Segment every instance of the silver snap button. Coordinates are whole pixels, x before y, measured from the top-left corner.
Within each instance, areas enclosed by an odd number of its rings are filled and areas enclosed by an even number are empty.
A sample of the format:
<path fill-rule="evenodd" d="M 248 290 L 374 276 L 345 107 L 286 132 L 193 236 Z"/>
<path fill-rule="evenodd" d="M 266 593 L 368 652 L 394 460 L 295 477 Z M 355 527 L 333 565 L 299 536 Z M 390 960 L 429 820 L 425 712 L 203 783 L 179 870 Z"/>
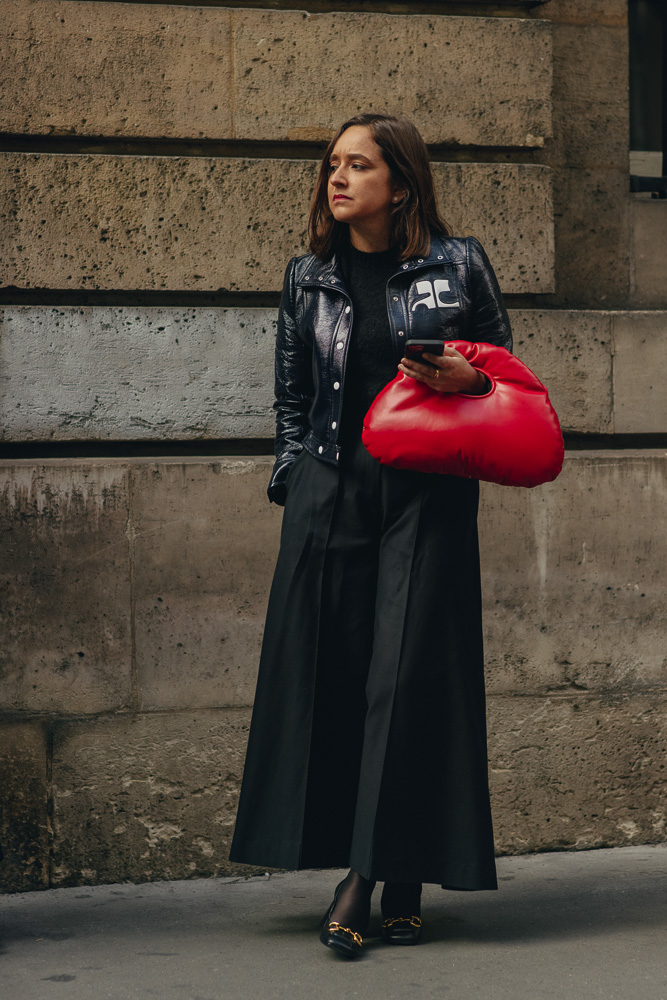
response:
<path fill-rule="evenodd" d="M 337 279 L 335 278 L 331 278 L 331 281 L 332 283 L 336 283 Z"/>
<path fill-rule="evenodd" d="M 309 280 L 309 277 L 311 276 L 305 276 L 304 280 L 307 280 L 305 281 Z"/>
<path fill-rule="evenodd" d="M 341 350 L 342 349 L 344 345 L 343 342 L 339 342 L 336 344 L 336 348 L 339 350 Z"/>
<path fill-rule="evenodd" d="M 337 380 L 336 382 L 334 382 L 333 387 L 336 391 L 337 390 L 340 388 L 340 384 Z"/>
<path fill-rule="evenodd" d="M 393 296 L 393 301 L 398 301 L 398 296 Z"/>
<path fill-rule="evenodd" d="M 333 421 L 331 425 L 332 429 L 336 429 L 337 425 L 337 422 L 335 421 Z"/>
<path fill-rule="evenodd" d="M 419 263 L 423 262 L 423 259 L 421 258 L 419 258 L 417 262 Z"/>
<path fill-rule="evenodd" d="M 402 269 L 407 269 L 409 265 L 408 264 L 404 264 L 402 267 Z"/>
<path fill-rule="evenodd" d="M 400 330 L 398 332 L 398 336 L 404 336 L 404 331 Z"/>
<path fill-rule="evenodd" d="M 318 449 L 318 453 L 321 454 L 323 453 L 323 446 L 319 446 Z"/>
<path fill-rule="evenodd" d="M 351 308 L 348 304 L 348 306 L 346 306 L 345 311 L 346 314 L 349 314 L 351 310 Z"/>
<path fill-rule="evenodd" d="M 441 260 L 443 259 L 443 255 L 438 255 L 438 258 L 437 259 Z"/>

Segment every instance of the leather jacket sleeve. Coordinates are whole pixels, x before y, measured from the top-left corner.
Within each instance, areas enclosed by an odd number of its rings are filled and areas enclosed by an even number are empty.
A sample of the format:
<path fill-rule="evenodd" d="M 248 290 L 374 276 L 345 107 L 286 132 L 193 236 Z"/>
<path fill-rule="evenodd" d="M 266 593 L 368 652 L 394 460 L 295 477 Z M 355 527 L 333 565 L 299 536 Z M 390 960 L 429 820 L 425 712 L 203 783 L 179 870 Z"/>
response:
<path fill-rule="evenodd" d="M 510 322 L 502 297 L 496 276 L 486 253 L 480 242 L 474 236 L 466 239 L 473 308 L 469 331 L 471 341 L 489 343 L 506 348 L 511 352 L 513 347 L 513 342 Z"/>
<path fill-rule="evenodd" d="M 278 317 L 275 351 L 275 400 L 273 406 L 276 413 L 275 463 L 267 492 L 269 500 L 283 507 L 286 497 L 286 480 L 290 467 L 302 449 L 302 442 L 309 429 L 309 414 L 314 394 L 312 371 L 311 346 L 303 340 L 298 331 L 295 315 L 296 296 L 294 279 L 296 258 L 292 258 L 286 268 Z"/>

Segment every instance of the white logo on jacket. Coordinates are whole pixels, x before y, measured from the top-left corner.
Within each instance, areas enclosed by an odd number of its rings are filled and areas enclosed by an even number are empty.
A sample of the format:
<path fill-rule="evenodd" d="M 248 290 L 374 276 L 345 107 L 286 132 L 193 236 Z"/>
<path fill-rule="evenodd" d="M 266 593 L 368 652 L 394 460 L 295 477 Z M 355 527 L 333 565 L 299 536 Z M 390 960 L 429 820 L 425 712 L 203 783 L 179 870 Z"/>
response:
<path fill-rule="evenodd" d="M 442 296 L 447 293 L 452 294 L 450 287 L 449 280 L 445 279 L 437 279 L 433 282 L 427 280 L 417 281 L 416 286 L 417 292 L 420 297 L 412 306 L 413 312 L 420 308 L 425 308 L 432 309 L 440 307 L 458 307 L 458 301 L 445 301 Z"/>

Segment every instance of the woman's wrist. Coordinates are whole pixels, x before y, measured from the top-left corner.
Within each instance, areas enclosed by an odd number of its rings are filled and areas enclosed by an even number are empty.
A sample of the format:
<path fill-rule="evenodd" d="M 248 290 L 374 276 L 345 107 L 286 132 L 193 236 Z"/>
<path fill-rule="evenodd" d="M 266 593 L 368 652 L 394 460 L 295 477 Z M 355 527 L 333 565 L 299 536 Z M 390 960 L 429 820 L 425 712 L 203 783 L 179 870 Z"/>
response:
<path fill-rule="evenodd" d="M 485 394 L 488 390 L 488 381 L 483 372 L 473 368 L 472 370 L 475 375 L 475 379 L 471 381 L 471 386 L 468 388 L 461 391 L 465 394 L 476 395 L 480 395 Z"/>

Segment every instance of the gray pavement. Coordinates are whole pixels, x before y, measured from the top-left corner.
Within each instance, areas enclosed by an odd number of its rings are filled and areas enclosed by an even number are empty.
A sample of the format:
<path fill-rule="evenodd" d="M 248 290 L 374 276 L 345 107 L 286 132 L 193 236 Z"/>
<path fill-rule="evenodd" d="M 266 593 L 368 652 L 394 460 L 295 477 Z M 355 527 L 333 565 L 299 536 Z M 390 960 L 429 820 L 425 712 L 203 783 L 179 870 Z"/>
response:
<path fill-rule="evenodd" d="M 317 927 L 341 872 L 311 871 L 253 877 L 62 889 L 0 897 L 0 995 L 3 1000 L 133 1000 L 138 997 L 165 1000 L 235 1000 L 241 998 L 308 1000 L 400 1000 L 491 998 L 495 1000 L 667 1000 L 667 845 L 594 851 L 553 853 L 499 859 L 499 892 L 450 892 L 431 885 L 424 889 L 424 941 L 415 948 L 385 946 L 379 938 L 379 890 L 375 892 L 373 914 L 361 959 L 346 963 L 319 943 Z"/>

